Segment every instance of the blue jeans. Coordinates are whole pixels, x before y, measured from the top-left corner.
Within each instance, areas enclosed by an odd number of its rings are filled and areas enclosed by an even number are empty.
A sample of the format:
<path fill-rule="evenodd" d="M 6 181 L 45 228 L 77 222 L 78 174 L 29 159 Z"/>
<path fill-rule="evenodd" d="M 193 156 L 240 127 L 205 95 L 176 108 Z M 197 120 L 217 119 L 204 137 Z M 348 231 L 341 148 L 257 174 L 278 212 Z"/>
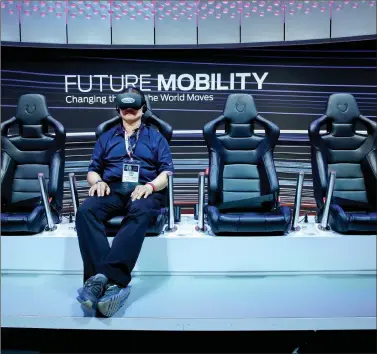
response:
<path fill-rule="evenodd" d="M 80 250 L 84 266 L 84 282 L 93 275 L 100 273 L 104 274 L 109 280 L 118 285 L 126 287 L 131 280 L 131 273 L 137 261 L 151 218 L 161 206 L 163 196 L 159 193 L 153 194 L 146 198 L 142 198 L 133 202 L 129 195 L 125 196 L 112 191 L 110 195 L 102 197 L 95 196 L 89 197 L 82 203 L 77 212 L 76 217 L 76 227 Z M 126 215 L 125 221 L 113 240 L 111 248 L 106 236 L 104 222 L 116 215 L 121 215 Z"/>

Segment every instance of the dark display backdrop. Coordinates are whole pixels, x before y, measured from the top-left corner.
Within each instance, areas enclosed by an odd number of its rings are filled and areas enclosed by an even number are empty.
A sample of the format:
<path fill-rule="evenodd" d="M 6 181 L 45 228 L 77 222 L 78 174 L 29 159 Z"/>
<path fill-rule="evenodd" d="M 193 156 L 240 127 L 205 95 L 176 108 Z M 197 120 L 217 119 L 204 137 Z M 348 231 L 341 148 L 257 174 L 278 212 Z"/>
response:
<path fill-rule="evenodd" d="M 1 111 L 3 120 L 13 116 L 19 96 L 26 93 L 39 93 L 46 96 L 51 115 L 63 123 L 68 132 L 93 132 L 101 122 L 115 115 L 114 105 L 109 98 L 117 93 L 111 90 L 109 77 L 103 77 L 101 93 L 100 78 L 93 75 L 112 75 L 115 90 L 121 86 L 121 75 L 128 75 L 129 85 L 138 77 L 138 87 L 142 77 L 142 88 L 150 95 L 153 109 L 157 115 L 171 124 L 175 130 L 201 130 L 205 123 L 221 114 L 227 95 L 231 93 L 246 92 L 254 96 L 260 114 L 278 124 L 282 130 L 307 130 L 309 123 L 324 113 L 329 95 L 336 92 L 348 92 L 355 95 L 362 113 L 376 120 L 376 41 L 364 41 L 284 47 L 230 49 L 164 50 L 123 50 L 28 48 L 3 47 L 2 52 Z M 191 75 L 194 80 L 197 75 L 215 75 L 217 82 L 206 87 L 205 76 L 200 76 L 202 84 L 187 91 L 171 86 L 165 90 L 160 74 L 166 82 L 183 74 Z M 81 82 L 81 90 L 89 90 L 90 75 L 92 75 L 92 88 L 87 92 L 80 92 L 78 85 L 79 75 Z M 190 82 L 187 75 L 181 84 L 187 88 Z M 266 75 L 259 89 L 254 73 L 259 80 Z M 245 87 L 241 88 L 241 78 L 236 75 L 245 76 Z M 227 85 L 230 89 L 226 90 L 218 85 Z M 99 100 L 90 104 L 89 99 Z M 163 101 L 168 98 L 173 101 Z"/>

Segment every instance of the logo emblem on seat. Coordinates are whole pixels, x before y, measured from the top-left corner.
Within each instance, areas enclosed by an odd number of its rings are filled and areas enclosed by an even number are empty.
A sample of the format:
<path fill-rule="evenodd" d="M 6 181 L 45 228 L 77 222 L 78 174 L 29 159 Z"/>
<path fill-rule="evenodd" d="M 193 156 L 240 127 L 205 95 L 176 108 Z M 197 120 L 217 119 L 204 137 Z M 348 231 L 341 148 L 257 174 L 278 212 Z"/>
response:
<path fill-rule="evenodd" d="M 347 103 L 343 103 L 342 105 L 342 103 L 338 103 L 337 106 L 340 111 L 344 113 L 345 112 L 348 110 L 348 105 Z"/>
<path fill-rule="evenodd" d="M 240 101 L 236 103 L 235 107 L 238 112 L 243 112 L 245 110 L 246 104 L 244 102 Z"/>
<path fill-rule="evenodd" d="M 31 114 L 35 112 L 36 110 L 36 106 L 35 104 L 31 105 L 27 104 L 26 103 L 25 110 L 28 114 Z"/>
<path fill-rule="evenodd" d="M 123 103 L 131 103 L 135 102 L 135 99 L 128 97 L 124 98 L 120 101 Z"/>

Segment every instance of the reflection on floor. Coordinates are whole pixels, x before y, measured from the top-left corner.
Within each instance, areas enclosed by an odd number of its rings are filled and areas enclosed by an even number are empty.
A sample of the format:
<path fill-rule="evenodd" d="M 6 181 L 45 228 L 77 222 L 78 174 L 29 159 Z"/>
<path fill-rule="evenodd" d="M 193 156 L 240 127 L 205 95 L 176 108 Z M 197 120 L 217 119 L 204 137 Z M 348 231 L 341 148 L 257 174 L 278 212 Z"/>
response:
<path fill-rule="evenodd" d="M 10 274 L 2 276 L 1 298 L 2 318 L 2 327 L 95 329 L 172 330 L 297 330 L 330 329 L 376 329 L 376 275 L 352 275 L 240 276 L 208 276 L 204 275 L 192 276 L 142 276 L 133 278 L 131 294 L 125 306 L 111 319 L 90 318 L 85 316 L 75 298 L 77 289 L 81 284 L 81 275 L 45 275 Z"/>

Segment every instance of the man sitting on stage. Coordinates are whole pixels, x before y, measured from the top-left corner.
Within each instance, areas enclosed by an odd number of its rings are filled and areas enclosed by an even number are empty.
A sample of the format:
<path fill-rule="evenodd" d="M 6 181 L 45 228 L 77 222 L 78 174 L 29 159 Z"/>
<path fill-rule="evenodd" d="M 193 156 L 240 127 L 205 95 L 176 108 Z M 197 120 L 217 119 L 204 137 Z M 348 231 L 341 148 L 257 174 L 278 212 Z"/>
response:
<path fill-rule="evenodd" d="M 82 204 L 76 213 L 76 227 L 82 259 L 84 264 L 84 286 L 78 290 L 77 300 L 87 308 L 97 310 L 106 317 L 112 317 L 124 303 L 130 292 L 131 273 L 139 255 L 150 220 L 160 208 L 163 200 L 162 190 L 168 185 L 168 172 L 173 170 L 173 166 L 170 148 L 166 139 L 157 130 L 143 124 L 142 117 L 146 104 L 144 94 L 138 89 L 130 88 L 116 96 L 116 106 L 121 118 L 121 123 L 102 134 L 96 142 L 87 177 L 90 186 L 89 197 Z M 125 222 L 115 237 L 110 248 L 105 232 L 104 223 L 120 210 L 127 210 Z"/>

